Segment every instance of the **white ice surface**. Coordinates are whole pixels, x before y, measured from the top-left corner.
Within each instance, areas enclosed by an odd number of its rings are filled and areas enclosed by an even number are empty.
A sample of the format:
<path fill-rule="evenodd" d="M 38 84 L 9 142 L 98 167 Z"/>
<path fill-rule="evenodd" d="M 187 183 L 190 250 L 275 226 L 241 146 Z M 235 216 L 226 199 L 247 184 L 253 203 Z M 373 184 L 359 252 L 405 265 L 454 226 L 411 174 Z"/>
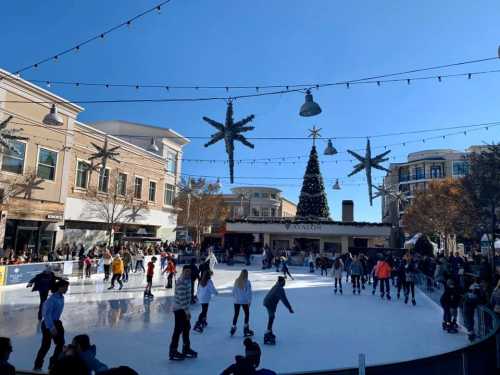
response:
<path fill-rule="evenodd" d="M 268 316 L 261 302 L 265 293 L 275 282 L 278 273 L 249 266 L 254 292 L 250 324 L 263 351 L 261 365 L 279 372 L 327 369 L 356 366 L 358 353 L 365 353 L 368 364 L 402 361 L 449 351 L 468 345 L 464 333 L 453 335 L 443 333 L 441 326 L 442 311 L 438 306 L 417 290 L 417 306 L 407 305 L 398 300 L 387 301 L 371 295 L 371 290 L 364 290 L 361 295 L 353 295 L 350 286 L 344 286 L 344 295 L 334 295 L 331 278 L 309 274 L 305 268 L 291 268 L 296 280 L 287 282 L 286 291 L 296 314 L 291 314 L 280 304 L 274 328 L 277 339 L 277 346 L 264 346 L 262 342 Z M 229 335 L 233 311 L 231 287 L 242 266 L 227 267 L 223 265 L 216 270 L 214 281 L 221 294 L 213 298 L 208 313 L 208 326 L 203 334 L 191 333 L 192 348 L 200 353 L 198 359 L 171 363 L 167 357 L 173 325 L 172 302 L 172 291 L 163 288 L 164 280 L 157 274 L 154 285 L 155 300 L 147 304 L 143 299 L 144 274 L 133 275 L 122 291 L 108 291 L 100 280 L 73 282 L 67 295 L 63 319 L 68 343 L 76 334 L 87 333 L 97 346 L 97 357 L 109 366 L 129 365 L 142 375 L 165 374 L 218 374 L 233 361 L 235 355 L 244 353 L 242 342 L 243 316 L 241 311 L 237 334 L 232 339 Z M 23 287 L 0 288 L 0 336 L 12 337 L 14 350 L 10 361 L 18 368 L 31 369 L 41 337 L 36 319 L 38 295 Z M 192 325 L 200 310 L 200 305 L 192 307 Z"/>

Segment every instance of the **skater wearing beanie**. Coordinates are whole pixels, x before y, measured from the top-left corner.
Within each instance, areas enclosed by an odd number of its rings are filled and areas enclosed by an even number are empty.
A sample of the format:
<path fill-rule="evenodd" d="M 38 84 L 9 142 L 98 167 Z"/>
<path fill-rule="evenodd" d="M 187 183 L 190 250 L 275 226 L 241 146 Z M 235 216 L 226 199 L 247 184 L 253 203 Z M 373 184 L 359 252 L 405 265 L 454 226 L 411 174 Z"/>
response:
<path fill-rule="evenodd" d="M 234 303 L 234 310 L 233 323 L 230 331 L 230 335 L 233 336 L 236 331 L 236 325 L 238 320 L 240 309 L 242 308 L 245 316 L 244 321 L 244 336 L 253 336 L 253 331 L 249 329 L 249 316 L 250 312 L 249 310 L 252 298 L 252 289 L 250 281 L 248 279 L 248 271 L 245 269 L 243 269 L 238 277 L 235 281 L 232 293 L 233 293 Z"/>
<path fill-rule="evenodd" d="M 124 265 L 122 260 L 119 254 L 116 254 L 114 258 L 111 266 L 113 275 L 111 281 L 111 286 L 107 289 L 109 290 L 114 289 L 115 285 L 115 280 L 117 281 L 120 286 L 119 289 L 120 291 L 123 287 L 123 283 L 121 279 L 124 272 Z"/>
<path fill-rule="evenodd" d="M 148 261 L 147 267 L 147 271 L 146 276 L 147 283 L 146 288 L 144 292 L 144 297 L 150 297 L 150 298 L 154 297 L 152 293 L 151 292 L 153 280 L 155 263 L 157 259 L 154 255 L 149 263 Z"/>
<path fill-rule="evenodd" d="M 375 277 L 380 283 L 380 288 L 381 298 L 383 299 L 386 294 L 387 300 L 391 300 L 390 291 L 390 279 L 392 270 L 388 262 L 386 257 L 386 259 L 380 260 L 377 264 L 375 271 Z"/>
<path fill-rule="evenodd" d="M 445 290 L 443 294 L 440 299 L 440 302 L 443 309 L 443 319 L 442 328 L 450 333 L 457 333 L 457 313 L 459 304 L 461 300 L 461 296 L 455 285 L 454 281 L 452 279 L 448 279 L 446 283 Z"/>
<path fill-rule="evenodd" d="M 207 316 L 209 304 L 212 295 L 217 295 L 218 293 L 211 279 L 211 271 L 204 271 L 201 276 L 200 280 L 198 284 L 197 297 L 198 300 L 201 305 L 202 310 L 199 315 L 196 323 L 194 327 L 194 330 L 202 334 L 204 328 L 207 326 Z"/>
<path fill-rule="evenodd" d="M 335 295 L 337 292 L 337 284 L 339 284 L 340 294 L 344 293 L 343 292 L 342 287 L 342 273 L 344 266 L 344 265 L 341 258 L 339 256 L 334 262 L 332 269 L 332 275 L 334 279 L 334 289 Z"/>
<path fill-rule="evenodd" d="M 197 353 L 191 349 L 190 342 L 190 313 L 189 309 L 191 301 L 191 268 L 189 265 L 185 265 L 180 278 L 176 281 L 173 312 L 175 317 L 175 325 L 170 346 L 169 356 L 170 360 L 182 360 L 186 358 L 197 358 Z M 183 349 L 182 353 L 178 353 L 178 346 L 181 333 L 183 337 Z"/>
<path fill-rule="evenodd" d="M 359 295 L 360 293 L 360 279 L 363 274 L 363 266 L 361 262 L 358 258 L 358 255 L 354 255 L 353 260 L 351 264 L 351 277 L 353 290 L 353 294 L 356 294 L 356 288 Z"/>
<path fill-rule="evenodd" d="M 268 313 L 268 319 L 267 330 L 264 336 L 264 343 L 274 345 L 275 343 L 275 336 L 272 331 L 272 328 L 278 304 L 280 300 L 288 309 L 290 313 L 294 313 L 294 312 L 286 296 L 284 288 L 286 282 L 284 277 L 279 276 L 276 284 L 275 284 L 267 294 L 264 299 L 263 304 L 266 308 Z"/>

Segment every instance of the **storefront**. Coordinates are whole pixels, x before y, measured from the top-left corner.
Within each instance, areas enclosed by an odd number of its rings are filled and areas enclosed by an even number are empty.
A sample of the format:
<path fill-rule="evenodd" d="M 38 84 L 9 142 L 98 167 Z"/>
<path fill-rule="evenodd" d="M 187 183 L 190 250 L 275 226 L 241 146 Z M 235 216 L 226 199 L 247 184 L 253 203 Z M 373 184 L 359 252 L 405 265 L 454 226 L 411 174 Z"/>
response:
<path fill-rule="evenodd" d="M 30 254 L 47 254 L 54 250 L 56 239 L 56 234 L 59 229 L 57 222 L 51 221 L 37 221 L 27 220 L 7 219 L 6 223 L 5 232 L 4 247 L 14 249 L 18 253 L 25 251 Z"/>

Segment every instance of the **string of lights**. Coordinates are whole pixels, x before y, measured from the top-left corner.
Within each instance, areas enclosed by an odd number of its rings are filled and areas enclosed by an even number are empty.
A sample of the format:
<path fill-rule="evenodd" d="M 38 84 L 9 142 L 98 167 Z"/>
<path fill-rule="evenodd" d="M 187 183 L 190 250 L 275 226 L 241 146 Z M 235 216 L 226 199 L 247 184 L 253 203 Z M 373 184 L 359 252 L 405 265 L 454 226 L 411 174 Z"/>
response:
<path fill-rule="evenodd" d="M 146 10 L 110 28 L 76 44 L 68 48 L 36 62 L 23 67 L 15 71 L 14 74 L 16 75 L 31 69 L 37 68 L 42 65 L 51 61 L 55 62 L 59 61 L 61 57 L 70 53 L 78 52 L 85 46 L 97 40 L 102 40 L 110 34 L 121 29 L 128 28 L 136 21 L 154 12 L 160 13 L 161 9 L 172 0 L 166 0 L 161 2 L 153 7 Z"/>
<path fill-rule="evenodd" d="M 382 80 L 376 80 L 354 81 L 316 84 L 316 85 L 309 87 L 292 88 L 289 86 L 278 86 L 282 89 L 275 91 L 271 91 L 261 92 L 259 87 L 254 87 L 257 93 L 226 96 L 193 97 L 157 98 L 113 99 L 84 99 L 70 100 L 71 103 L 78 104 L 103 104 L 120 103 L 124 104 L 139 103 L 179 103 L 238 100 L 295 93 L 303 93 L 314 88 L 318 89 L 323 88 L 337 86 L 344 86 L 348 88 L 354 85 L 373 85 L 380 87 L 388 83 L 399 83 L 404 82 L 408 85 L 415 81 L 434 80 L 441 82 L 448 78 L 466 77 L 470 79 L 474 76 L 486 74 L 500 73 L 500 69 L 494 70 L 439 75 L 420 77 L 410 77 Z M 0 103 L 31 104 L 61 104 L 68 103 L 67 100 L 38 101 L 28 100 L 2 100 Z M 163 88 L 170 90 L 170 86 L 163 86 Z M 142 86 L 135 85 L 136 90 Z M 53 84 L 50 81 L 46 81 L 49 85 Z M 74 86 L 78 86 L 76 82 Z"/>

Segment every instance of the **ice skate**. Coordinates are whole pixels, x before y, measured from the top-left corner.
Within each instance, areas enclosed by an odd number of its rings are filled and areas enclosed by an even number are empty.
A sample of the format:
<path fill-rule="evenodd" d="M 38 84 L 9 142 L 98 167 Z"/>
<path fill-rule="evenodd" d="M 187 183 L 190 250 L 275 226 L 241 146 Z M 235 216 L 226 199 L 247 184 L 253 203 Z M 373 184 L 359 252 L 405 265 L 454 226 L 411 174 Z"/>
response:
<path fill-rule="evenodd" d="M 340 291 L 339 291 L 341 295 L 343 294 L 343 290 L 341 288 Z"/>
<path fill-rule="evenodd" d="M 335 294 L 337 294 L 337 288 L 335 288 L 334 291 Z"/>
<path fill-rule="evenodd" d="M 120 285 L 119 290 L 122 290 L 123 286 L 124 285 Z"/>
<path fill-rule="evenodd" d="M 250 337 L 254 335 L 254 332 L 251 330 L 250 330 L 248 326 L 245 326 L 244 329 L 244 337 Z"/>
<path fill-rule="evenodd" d="M 384 299 L 385 294 L 383 293 L 381 293 L 381 299 Z"/>
<path fill-rule="evenodd" d="M 388 293 L 386 297 L 387 299 L 388 300 L 390 301 L 391 299 L 391 297 Z"/>
<path fill-rule="evenodd" d="M 201 323 L 202 327 L 205 328 L 208 326 L 207 320 L 205 319 L 203 319 Z"/>
<path fill-rule="evenodd" d="M 199 321 L 198 321 L 193 328 L 193 330 L 199 333 L 203 333 L 203 326 L 201 322 Z"/>
<path fill-rule="evenodd" d="M 375 295 L 375 291 L 376 292 L 374 288 L 372 291 L 372 295 Z M 383 297 L 382 296 L 382 298 L 383 298 Z"/>
<path fill-rule="evenodd" d="M 362 289 L 358 288 L 358 294 L 361 294 L 361 290 Z"/>
<path fill-rule="evenodd" d="M 197 352 L 188 347 L 187 348 L 183 348 L 183 350 L 182 355 L 186 358 L 197 358 Z"/>
<path fill-rule="evenodd" d="M 264 336 L 264 344 L 267 345 L 275 345 L 276 343 L 276 336 L 271 332 L 266 332 Z"/>
<path fill-rule="evenodd" d="M 354 287 L 352 291 L 354 295 L 356 294 L 356 290 Z"/>
<path fill-rule="evenodd" d="M 412 305 L 415 306 L 416 304 L 416 303 L 415 299 L 412 299 Z"/>
<path fill-rule="evenodd" d="M 185 358 L 185 356 L 181 353 L 176 350 L 170 350 L 169 357 L 170 360 L 184 360 Z"/>
<path fill-rule="evenodd" d="M 409 300 L 408 296 L 405 296 L 405 300 L 404 303 L 407 304 L 408 302 L 408 298 Z"/>
<path fill-rule="evenodd" d="M 114 289 L 114 286 L 111 286 L 106 289 L 110 290 Z"/>
<path fill-rule="evenodd" d="M 234 336 L 235 333 L 237 329 L 236 330 L 236 326 L 232 326 L 230 330 L 230 335 L 231 337 Z"/>
<path fill-rule="evenodd" d="M 446 331 L 448 330 L 448 326 L 447 322 L 442 322 L 442 328 L 445 332 Z"/>

